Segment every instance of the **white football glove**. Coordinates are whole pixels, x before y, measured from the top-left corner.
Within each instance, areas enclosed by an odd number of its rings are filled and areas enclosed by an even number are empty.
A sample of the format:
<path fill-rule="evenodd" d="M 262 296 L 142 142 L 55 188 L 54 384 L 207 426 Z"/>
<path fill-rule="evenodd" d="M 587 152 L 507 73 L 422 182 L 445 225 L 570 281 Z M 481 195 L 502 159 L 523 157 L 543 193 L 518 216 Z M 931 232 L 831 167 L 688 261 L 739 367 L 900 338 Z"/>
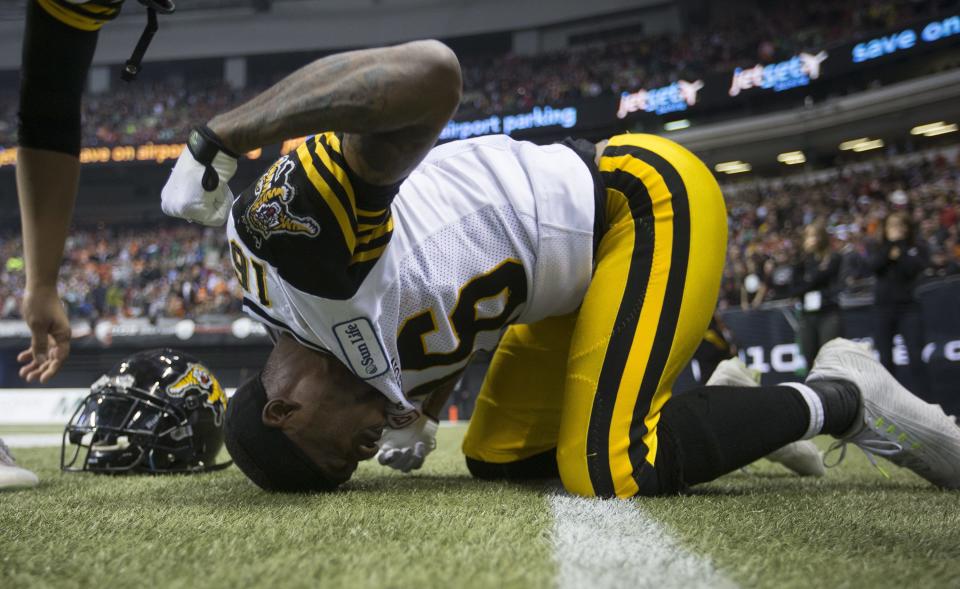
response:
<path fill-rule="evenodd" d="M 218 137 L 208 127 L 203 126 L 192 129 L 186 147 L 179 157 L 161 194 L 163 212 L 168 215 L 211 226 L 221 226 L 225 224 L 234 197 L 228 185 L 237 168 L 239 156 L 224 147 Z"/>
<path fill-rule="evenodd" d="M 422 466 L 427 455 L 437 447 L 435 438 L 438 427 L 437 421 L 422 414 L 417 420 L 408 426 L 401 429 L 386 429 L 379 443 L 380 450 L 376 456 L 380 464 L 399 470 L 405 473 L 418 469 Z"/>

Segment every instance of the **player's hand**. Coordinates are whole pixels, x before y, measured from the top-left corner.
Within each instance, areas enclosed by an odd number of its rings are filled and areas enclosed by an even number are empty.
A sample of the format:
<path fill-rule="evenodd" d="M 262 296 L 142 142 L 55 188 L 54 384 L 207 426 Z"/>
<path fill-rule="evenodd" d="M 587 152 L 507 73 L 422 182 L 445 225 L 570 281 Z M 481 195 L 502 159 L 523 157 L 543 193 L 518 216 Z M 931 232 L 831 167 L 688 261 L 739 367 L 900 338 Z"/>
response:
<path fill-rule="evenodd" d="M 379 443 L 380 449 L 376 457 L 380 464 L 399 470 L 405 473 L 418 469 L 422 466 L 426 457 L 436 446 L 435 438 L 438 427 L 437 421 L 422 414 L 419 419 L 405 428 L 396 430 L 387 429 Z"/>
<path fill-rule="evenodd" d="M 18 354 L 17 361 L 24 365 L 20 368 L 19 375 L 28 382 L 47 382 L 60 368 L 70 353 L 71 328 L 66 313 L 55 288 L 26 290 L 22 305 L 22 312 L 25 320 L 31 331 L 31 347 Z"/>
<path fill-rule="evenodd" d="M 208 128 L 204 126 L 195 128 L 191 131 L 187 145 L 179 157 L 161 194 L 163 212 L 168 215 L 211 226 L 222 226 L 226 221 L 234 196 L 227 184 L 236 172 L 239 156 L 223 146 L 218 137 Z"/>

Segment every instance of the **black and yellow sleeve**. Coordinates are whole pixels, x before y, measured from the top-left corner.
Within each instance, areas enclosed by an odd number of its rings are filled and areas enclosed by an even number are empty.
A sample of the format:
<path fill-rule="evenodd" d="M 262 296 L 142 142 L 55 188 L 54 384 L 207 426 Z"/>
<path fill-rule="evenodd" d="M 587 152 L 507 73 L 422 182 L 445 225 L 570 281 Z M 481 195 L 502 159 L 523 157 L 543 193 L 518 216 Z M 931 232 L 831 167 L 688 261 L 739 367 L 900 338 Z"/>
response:
<path fill-rule="evenodd" d="M 35 0 L 46 12 L 64 24 L 76 29 L 86 31 L 97 31 L 105 24 L 118 16 L 124 0 L 87 0 L 83 1 L 55 0 Z"/>
<path fill-rule="evenodd" d="M 365 182 L 352 171 L 343 156 L 340 134 L 329 132 L 310 137 L 294 151 L 276 161 L 234 204 L 233 213 L 237 231 L 249 249 L 276 268 L 283 279 L 300 290 L 325 298 L 344 299 L 351 297 L 384 252 L 392 236 L 393 220 L 389 207 L 401 184 L 377 186 Z"/>
<path fill-rule="evenodd" d="M 119 13 L 120 3 L 100 0 L 104 5 L 89 3 L 72 3 L 65 0 L 31 0 L 27 5 L 21 67 L 20 101 L 18 115 L 18 144 L 23 147 L 55 151 L 76 156 L 80 153 L 81 133 L 81 97 L 88 72 L 96 48 L 99 25 Z M 86 18 L 87 11 L 102 15 L 96 18 Z"/>

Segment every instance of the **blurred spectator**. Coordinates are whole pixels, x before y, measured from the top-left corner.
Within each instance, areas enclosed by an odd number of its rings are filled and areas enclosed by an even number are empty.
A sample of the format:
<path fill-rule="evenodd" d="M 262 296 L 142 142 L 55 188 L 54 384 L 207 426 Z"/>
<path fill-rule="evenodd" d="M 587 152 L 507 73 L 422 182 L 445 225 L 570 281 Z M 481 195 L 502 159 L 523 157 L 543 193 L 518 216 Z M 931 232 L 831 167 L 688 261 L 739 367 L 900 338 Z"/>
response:
<path fill-rule="evenodd" d="M 909 216 L 903 210 L 889 214 L 884 221 L 882 239 L 870 257 L 870 266 L 877 277 L 875 289 L 875 346 L 879 351 L 882 363 L 893 373 L 894 369 L 892 350 L 895 333 L 901 334 L 906 348 L 915 389 L 919 388 L 921 393 L 927 389 L 924 363 L 921 358 L 924 341 L 924 334 L 919 306 L 913 293 L 917 279 L 927 266 L 927 249 L 916 241 Z"/>
<path fill-rule="evenodd" d="M 195 317 L 206 314 L 240 313 L 239 285 L 229 264 L 224 231 L 185 225 L 172 228 L 97 230 L 75 232 L 68 239 L 65 259 L 59 278 L 69 316 L 74 319 L 91 319 L 144 317 L 154 321 L 160 317 Z M 19 239 L 12 234 L 0 237 L 0 260 L 4 264 L 0 276 L 0 319 L 19 319 L 17 302 L 23 291 L 24 281 Z"/>
<path fill-rule="evenodd" d="M 830 340 L 842 336 L 842 324 L 838 298 L 843 286 L 841 280 L 841 256 L 832 250 L 830 237 L 823 222 L 818 222 L 803 228 L 803 256 L 794 273 L 793 286 L 790 293 L 800 299 L 801 311 L 799 321 L 799 334 L 801 350 L 810 366 L 821 346 Z"/>
<path fill-rule="evenodd" d="M 943 278 L 960 273 L 960 264 L 955 260 L 950 259 L 946 249 L 942 247 L 938 247 L 931 252 L 930 263 L 928 267 L 924 270 L 923 277 L 924 280 L 933 280 Z"/>
<path fill-rule="evenodd" d="M 785 179 L 762 179 L 723 186 L 727 202 L 729 228 L 728 260 L 721 286 L 720 306 L 751 308 L 777 301 L 785 301 L 789 294 L 783 287 L 800 255 L 797 251 L 803 228 L 821 219 L 840 258 L 840 280 L 845 291 L 872 298 L 874 275 L 868 263 L 872 244 L 881 241 L 883 221 L 890 212 L 897 209 L 909 212 L 918 228 L 917 241 L 935 254 L 930 258 L 936 266 L 924 274 L 929 277 L 944 277 L 958 272 L 960 249 L 958 245 L 960 198 L 960 150 L 950 149 L 944 151 L 893 156 Z"/>
<path fill-rule="evenodd" d="M 803 228 L 820 218 L 841 261 L 839 277 L 844 291 L 871 298 L 875 278 L 867 261 L 873 244 L 880 242 L 884 218 L 896 207 L 912 216 L 918 229 L 917 240 L 931 252 L 931 264 L 923 273 L 923 279 L 941 278 L 960 272 L 960 218 L 960 149 L 904 155 L 855 164 L 835 170 L 817 171 L 787 179 L 758 179 L 724 186 L 730 231 L 728 257 L 721 284 L 720 307 L 754 307 L 788 302 L 794 280 L 800 280 L 794 265 L 800 260 Z M 60 282 L 72 318 L 129 317 L 194 317 L 205 313 L 239 313 L 239 287 L 229 264 L 223 231 L 188 225 L 163 228 L 122 227 L 79 231 L 69 237 Z M 0 235 L 0 319 L 19 318 L 17 304 L 24 286 L 20 241 L 12 232 Z"/>

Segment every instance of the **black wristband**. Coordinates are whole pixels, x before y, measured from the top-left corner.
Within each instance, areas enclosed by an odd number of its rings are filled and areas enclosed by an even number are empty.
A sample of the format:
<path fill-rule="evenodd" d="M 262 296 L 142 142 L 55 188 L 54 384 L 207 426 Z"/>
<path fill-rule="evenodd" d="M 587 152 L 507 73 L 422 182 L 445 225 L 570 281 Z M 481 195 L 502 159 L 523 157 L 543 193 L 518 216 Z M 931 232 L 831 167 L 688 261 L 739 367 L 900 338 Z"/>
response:
<path fill-rule="evenodd" d="M 222 152 L 235 159 L 240 159 L 237 154 L 223 146 L 222 141 L 211 129 L 204 124 L 193 129 L 188 137 L 187 146 L 196 161 L 204 166 L 205 170 L 201 182 L 204 189 L 209 192 L 215 190 L 219 185 L 219 176 L 211 164 L 218 153 Z"/>
<path fill-rule="evenodd" d="M 207 165 L 211 164 L 218 151 L 222 152 L 236 159 L 239 159 L 239 155 L 224 146 L 222 141 L 207 125 L 200 125 L 192 129 L 188 139 L 187 145 L 196 160 L 202 164 Z"/>

